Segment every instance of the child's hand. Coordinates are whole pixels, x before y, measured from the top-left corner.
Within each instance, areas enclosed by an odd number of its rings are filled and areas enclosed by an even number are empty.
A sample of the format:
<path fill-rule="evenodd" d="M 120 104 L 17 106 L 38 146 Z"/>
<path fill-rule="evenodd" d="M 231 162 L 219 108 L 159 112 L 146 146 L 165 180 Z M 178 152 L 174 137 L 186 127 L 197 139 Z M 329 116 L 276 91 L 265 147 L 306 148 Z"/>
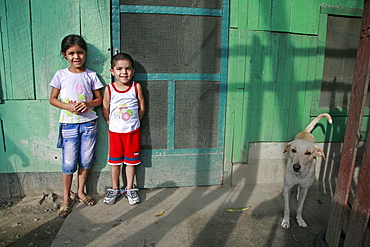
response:
<path fill-rule="evenodd" d="M 83 113 L 88 111 L 88 106 L 87 106 L 86 102 L 80 102 L 76 104 L 75 103 L 74 108 L 75 110 L 80 113 Z"/>
<path fill-rule="evenodd" d="M 69 103 L 66 110 L 67 110 L 72 113 L 74 114 L 78 114 L 77 115 L 81 113 L 75 109 L 75 105 L 77 104 L 73 103 Z"/>

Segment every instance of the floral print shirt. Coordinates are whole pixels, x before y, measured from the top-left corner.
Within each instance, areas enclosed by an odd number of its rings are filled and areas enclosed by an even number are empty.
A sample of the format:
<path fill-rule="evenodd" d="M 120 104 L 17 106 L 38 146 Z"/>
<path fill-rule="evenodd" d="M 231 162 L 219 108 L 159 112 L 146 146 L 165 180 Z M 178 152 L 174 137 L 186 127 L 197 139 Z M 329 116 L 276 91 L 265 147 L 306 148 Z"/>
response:
<path fill-rule="evenodd" d="M 59 97 L 62 102 L 69 103 L 74 102 L 74 103 L 90 101 L 93 100 L 93 90 L 101 89 L 103 85 L 99 79 L 94 71 L 87 69 L 82 73 L 76 73 L 70 72 L 68 68 L 57 71 L 49 85 L 55 88 L 60 89 Z M 85 111 L 80 114 L 74 114 L 66 110 L 62 109 L 60 114 L 59 123 L 82 123 L 90 121 L 96 119 L 98 117 L 94 108 L 89 108 Z"/>

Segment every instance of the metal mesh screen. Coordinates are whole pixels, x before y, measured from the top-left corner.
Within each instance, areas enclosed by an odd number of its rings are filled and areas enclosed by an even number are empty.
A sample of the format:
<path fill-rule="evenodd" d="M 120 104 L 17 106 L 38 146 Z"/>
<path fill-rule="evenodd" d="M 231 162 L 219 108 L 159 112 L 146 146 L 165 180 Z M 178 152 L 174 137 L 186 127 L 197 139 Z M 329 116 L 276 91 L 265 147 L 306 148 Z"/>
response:
<path fill-rule="evenodd" d="M 139 83 L 142 85 L 145 100 L 146 104 L 146 112 L 142 121 L 142 149 L 167 149 L 167 103 L 168 99 L 167 94 L 167 82 L 161 81 L 150 81 L 148 82 L 144 81 Z"/>
<path fill-rule="evenodd" d="M 209 73 L 213 74 L 220 73 L 220 64 L 221 52 L 220 48 L 221 30 L 221 17 L 199 16 L 171 15 L 145 14 L 129 14 L 121 13 L 121 51 L 131 54 L 135 59 L 141 63 L 142 67 L 137 69 L 135 73 Z"/>
<path fill-rule="evenodd" d="M 123 5 L 138 5 L 159 6 L 184 7 L 203 8 L 208 8 L 221 9 L 221 0 L 120 0 L 120 4 Z"/>
<path fill-rule="evenodd" d="M 328 16 L 326 43 L 323 79 L 320 100 L 320 107 L 325 108 L 348 108 L 349 104 L 355 65 L 361 24 L 361 18 L 357 18 L 338 16 Z M 366 106 L 369 107 L 369 98 Z"/>
<path fill-rule="evenodd" d="M 208 148 L 217 147 L 219 104 L 219 89 L 220 87 L 219 82 L 191 81 L 176 82 L 175 123 L 175 148 Z"/>

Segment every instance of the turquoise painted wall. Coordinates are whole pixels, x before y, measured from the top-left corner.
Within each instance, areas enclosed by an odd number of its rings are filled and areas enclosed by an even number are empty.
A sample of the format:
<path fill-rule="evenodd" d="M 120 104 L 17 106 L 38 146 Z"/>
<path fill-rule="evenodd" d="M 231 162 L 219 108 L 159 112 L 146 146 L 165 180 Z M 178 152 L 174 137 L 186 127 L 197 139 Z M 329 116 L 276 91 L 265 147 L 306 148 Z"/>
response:
<path fill-rule="evenodd" d="M 0 173 L 25 172 L 49 172 L 60 171 L 61 150 L 56 148 L 59 110 L 49 104 L 48 100 L 51 88 L 49 84 L 55 72 L 59 69 L 65 68 L 69 65 L 60 54 L 60 45 L 62 38 L 69 34 L 78 34 L 84 37 L 88 44 L 89 53 L 85 66 L 97 72 L 105 85 L 110 79 L 109 65 L 111 41 L 110 30 L 110 1 L 72 0 L 60 0 L 50 1 L 34 0 L 30 1 L 18 0 L 0 0 L 1 35 L 0 67 L 1 90 L 0 117 Z M 106 125 L 100 117 L 100 140 L 98 150 L 103 154 L 99 156 L 98 165 L 95 169 L 104 169 L 106 161 Z"/>
<path fill-rule="evenodd" d="M 231 14 L 229 52 L 229 65 L 225 147 L 225 170 L 231 171 L 232 163 L 248 163 L 249 144 L 253 142 L 285 142 L 293 139 L 296 133 L 304 129 L 311 120 L 320 113 L 327 112 L 334 114 L 334 123 L 331 127 L 326 121 L 322 120 L 325 132 L 318 128 L 313 132 L 318 142 L 342 142 L 345 134 L 346 111 L 339 115 L 331 109 L 322 109 L 318 107 L 324 61 L 326 27 L 324 11 L 330 11 L 334 14 L 362 13 L 363 1 L 325 0 L 304 1 L 300 0 L 236 0 L 231 2 Z M 368 116 L 364 120 L 362 132 L 364 140 L 368 121 Z"/>
<path fill-rule="evenodd" d="M 231 0 L 228 86 L 225 146 L 225 170 L 229 170 L 233 162 L 247 162 L 249 142 L 289 141 L 294 137 L 295 133 L 303 129 L 311 119 L 322 110 L 312 107 L 315 102 L 321 83 L 323 60 L 322 39 L 320 35 L 321 5 L 336 6 L 343 8 L 357 9 L 362 7 L 363 1 L 347 0 L 316 0 L 312 1 L 294 0 Z M 57 137 L 59 109 L 51 106 L 48 101 L 50 90 L 49 82 L 57 70 L 68 66 L 60 54 L 60 42 L 64 36 L 73 33 L 82 35 L 88 43 L 89 51 L 86 67 L 96 71 L 105 85 L 110 81 L 109 64 L 111 42 L 110 1 L 76 0 L 56 0 L 52 1 L 32 0 L 0 0 L 1 33 L 0 68 L 1 91 L 0 116 L 0 173 L 25 172 L 60 172 L 60 150 L 55 147 Z M 324 124 L 329 134 L 315 132 L 318 141 L 342 141 L 345 127 L 345 116 L 337 116 L 333 127 Z M 100 114 L 99 125 L 100 129 L 97 165 L 93 168 L 98 171 L 109 171 L 106 164 L 107 148 L 106 126 Z"/>

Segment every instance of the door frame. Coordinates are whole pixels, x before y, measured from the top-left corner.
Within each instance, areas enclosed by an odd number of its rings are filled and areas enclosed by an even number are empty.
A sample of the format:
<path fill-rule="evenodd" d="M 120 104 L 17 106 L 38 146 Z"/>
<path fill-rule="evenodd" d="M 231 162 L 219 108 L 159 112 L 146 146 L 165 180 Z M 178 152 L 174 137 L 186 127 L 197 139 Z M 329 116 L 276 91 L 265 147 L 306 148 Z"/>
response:
<path fill-rule="evenodd" d="M 113 55 L 121 51 L 120 42 L 120 14 L 125 13 L 156 14 L 186 15 L 199 16 L 211 16 L 222 17 L 221 25 L 221 45 L 220 74 L 193 74 L 175 73 L 171 74 L 167 73 L 148 73 L 144 74 L 136 73 L 134 79 L 138 81 L 168 81 L 168 117 L 167 121 L 168 131 L 167 149 L 155 149 L 151 150 L 147 149 L 142 150 L 142 159 L 144 164 L 144 168 L 151 167 L 155 155 L 159 160 L 155 162 L 166 162 L 176 155 L 183 155 L 196 156 L 201 160 L 203 159 L 220 163 L 221 169 L 218 182 L 211 182 L 208 184 L 202 184 L 202 182 L 198 182 L 187 184 L 185 181 L 184 184 L 174 183 L 175 184 L 168 183 L 164 184 L 165 187 L 221 184 L 223 183 L 224 169 L 223 154 L 224 154 L 226 103 L 227 76 L 228 68 L 229 20 L 229 0 L 222 0 L 222 9 L 194 8 L 181 7 L 121 5 L 119 0 L 112 0 L 112 51 Z M 220 82 L 219 113 L 218 122 L 218 132 L 217 147 L 213 148 L 175 149 L 174 137 L 175 133 L 174 126 L 174 116 L 175 106 L 174 101 L 176 81 L 215 81 Z M 140 187 L 161 187 L 163 183 L 159 182 L 146 182 Z M 212 155 L 217 155 L 216 159 L 211 158 Z M 151 165 L 145 165 L 147 161 Z M 144 180 L 148 180 L 146 174 Z M 174 158 L 179 162 L 178 157 Z M 146 171 L 141 172 L 146 173 Z"/>

